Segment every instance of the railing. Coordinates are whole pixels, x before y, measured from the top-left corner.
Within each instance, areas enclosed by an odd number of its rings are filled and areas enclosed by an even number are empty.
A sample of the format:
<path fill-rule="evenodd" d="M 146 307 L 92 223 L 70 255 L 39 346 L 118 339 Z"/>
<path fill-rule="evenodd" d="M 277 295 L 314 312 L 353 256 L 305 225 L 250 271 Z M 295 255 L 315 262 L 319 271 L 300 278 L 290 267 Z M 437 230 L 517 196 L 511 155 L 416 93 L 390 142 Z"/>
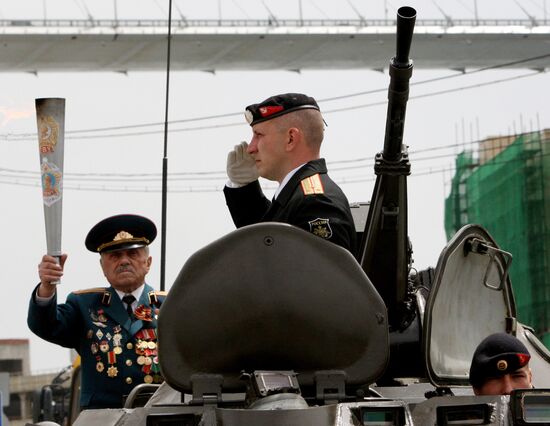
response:
<path fill-rule="evenodd" d="M 397 23 L 392 19 L 309 19 L 305 20 L 295 19 L 244 19 L 236 20 L 196 19 L 184 20 L 180 19 L 172 21 L 172 26 L 181 28 L 190 27 L 394 27 Z M 115 20 L 111 19 L 58 19 L 36 20 L 17 20 L 1 19 L 0 27 L 86 27 L 90 28 L 97 27 L 110 27 L 114 28 L 121 27 L 167 27 L 168 20 L 126 19 Z M 518 26 L 525 27 L 550 26 L 550 19 L 425 19 L 416 21 L 416 27 L 452 27 L 461 26 L 474 27 L 497 26 Z"/>

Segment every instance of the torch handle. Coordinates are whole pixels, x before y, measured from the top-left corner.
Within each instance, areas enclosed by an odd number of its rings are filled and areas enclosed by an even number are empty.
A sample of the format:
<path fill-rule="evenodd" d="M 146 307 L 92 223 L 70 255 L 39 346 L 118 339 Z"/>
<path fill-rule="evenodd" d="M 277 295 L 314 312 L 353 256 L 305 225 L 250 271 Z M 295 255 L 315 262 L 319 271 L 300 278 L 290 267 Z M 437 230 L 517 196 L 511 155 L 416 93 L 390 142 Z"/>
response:
<path fill-rule="evenodd" d="M 60 259 L 61 261 L 61 256 L 56 255 L 52 256 L 55 258 L 57 264 L 59 265 L 61 264 Z M 61 280 L 60 279 L 49 282 L 52 285 L 57 285 L 61 284 Z"/>

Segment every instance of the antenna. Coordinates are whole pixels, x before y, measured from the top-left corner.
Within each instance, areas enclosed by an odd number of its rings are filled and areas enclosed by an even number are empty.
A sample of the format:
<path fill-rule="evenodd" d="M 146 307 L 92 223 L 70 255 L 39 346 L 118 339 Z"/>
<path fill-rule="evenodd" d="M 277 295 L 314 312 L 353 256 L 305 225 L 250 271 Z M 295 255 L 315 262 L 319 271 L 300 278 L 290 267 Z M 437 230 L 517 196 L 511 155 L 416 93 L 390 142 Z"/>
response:
<path fill-rule="evenodd" d="M 162 175 L 162 190 L 161 235 L 161 254 L 160 287 L 161 292 L 165 290 L 166 249 L 167 199 L 167 186 L 168 164 L 167 150 L 168 130 L 168 117 L 169 95 L 170 70 L 171 48 L 171 34 L 172 12 L 172 0 L 169 0 L 168 25 L 167 56 L 166 84 L 165 105 L 164 138 L 164 149 Z"/>

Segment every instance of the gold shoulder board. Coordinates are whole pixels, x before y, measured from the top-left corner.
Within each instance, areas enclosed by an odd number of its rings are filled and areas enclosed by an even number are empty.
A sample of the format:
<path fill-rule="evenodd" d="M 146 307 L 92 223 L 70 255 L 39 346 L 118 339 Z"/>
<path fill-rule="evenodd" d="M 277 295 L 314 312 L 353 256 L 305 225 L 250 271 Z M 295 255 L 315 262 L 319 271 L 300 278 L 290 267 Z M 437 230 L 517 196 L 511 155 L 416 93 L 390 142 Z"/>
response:
<path fill-rule="evenodd" d="M 301 185 L 304 195 L 320 194 L 324 194 L 324 190 L 322 182 L 319 173 L 314 175 L 306 178 L 301 181 Z"/>
<path fill-rule="evenodd" d="M 97 288 L 93 288 L 80 290 L 73 291 L 72 293 L 77 295 L 82 294 L 98 293 L 102 293 L 107 289 L 104 287 L 95 287 Z"/>

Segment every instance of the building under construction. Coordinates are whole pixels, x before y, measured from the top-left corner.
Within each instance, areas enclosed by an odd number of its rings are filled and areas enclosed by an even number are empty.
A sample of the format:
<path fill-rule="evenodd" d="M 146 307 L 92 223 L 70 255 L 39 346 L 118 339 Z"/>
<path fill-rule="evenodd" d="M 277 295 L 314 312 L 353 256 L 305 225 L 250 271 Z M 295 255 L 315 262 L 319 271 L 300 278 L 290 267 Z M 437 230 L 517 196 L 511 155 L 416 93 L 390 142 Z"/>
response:
<path fill-rule="evenodd" d="M 476 223 L 485 227 L 503 250 L 513 253 L 513 260 L 510 271 L 519 320 L 535 329 L 537 335 L 550 349 L 550 129 L 513 136 L 490 138 L 480 142 L 478 152 L 465 151 L 456 158 L 456 171 L 451 184 L 451 191 L 445 203 L 445 227 L 448 240 L 465 224 Z"/>

